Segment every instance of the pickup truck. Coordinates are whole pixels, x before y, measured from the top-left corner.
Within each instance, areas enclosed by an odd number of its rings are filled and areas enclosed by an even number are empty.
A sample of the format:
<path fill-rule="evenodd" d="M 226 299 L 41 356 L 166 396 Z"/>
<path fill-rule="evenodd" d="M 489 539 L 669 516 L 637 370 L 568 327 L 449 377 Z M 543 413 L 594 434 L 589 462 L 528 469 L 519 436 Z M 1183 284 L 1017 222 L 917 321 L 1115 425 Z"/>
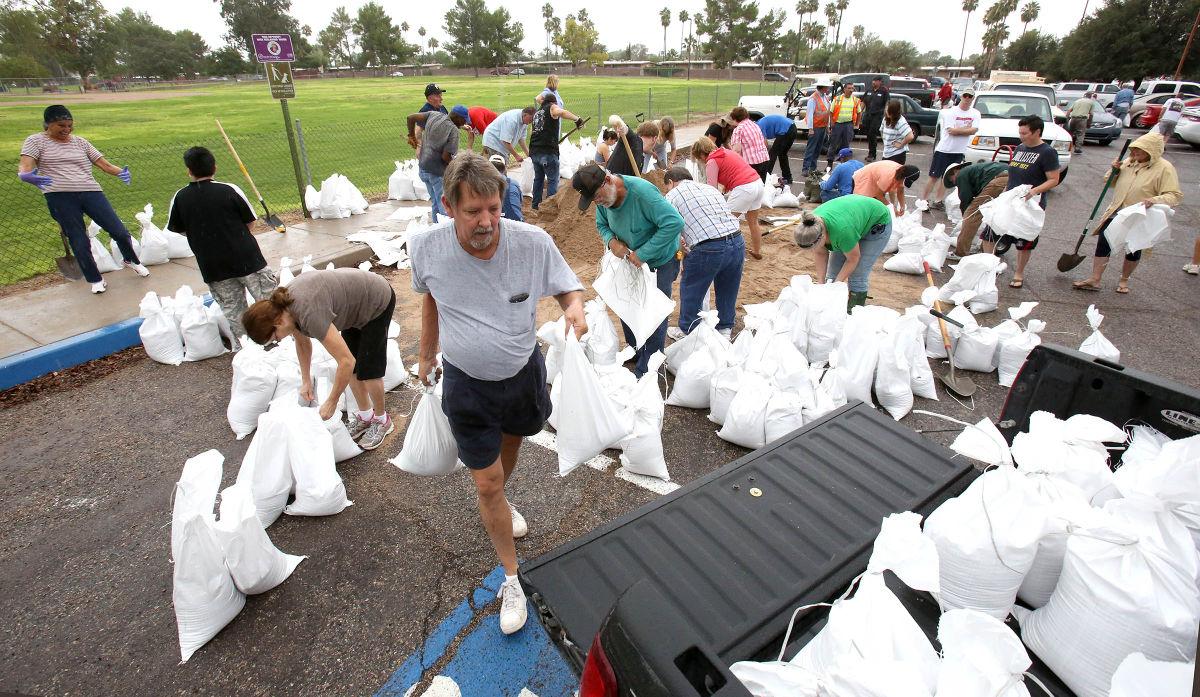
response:
<path fill-rule="evenodd" d="M 795 121 L 798 128 L 802 128 L 803 124 L 801 114 L 808 96 L 812 90 L 813 79 L 802 76 L 794 77 L 784 95 L 768 95 L 764 96 L 746 95 L 739 100 L 738 105 L 747 109 L 752 119 L 756 121 L 763 116 L 775 114 L 787 116 Z"/>
<path fill-rule="evenodd" d="M 970 139 L 965 154 L 965 160 L 969 163 L 980 161 L 1009 161 L 1013 150 L 1020 145 L 1019 134 L 1019 120 L 1025 116 L 1034 115 L 1041 117 L 1044 123 L 1042 139 L 1056 150 L 1059 158 L 1061 172 L 1060 177 L 1065 179 L 1072 156 L 1072 137 L 1062 126 L 1053 122 L 1051 114 L 1051 102 L 1045 96 L 1021 91 L 984 91 L 977 94 L 974 106 L 981 114 L 982 118 L 977 131 Z"/>
<path fill-rule="evenodd" d="M 865 567 L 883 517 L 907 509 L 926 515 L 946 500 L 962 492 L 979 473 L 970 463 L 862 403 L 852 403 L 651 503 L 521 566 L 521 580 L 542 624 L 574 670 L 582 675 L 580 697 L 751 697 L 728 667 L 741 660 L 772 660 L 777 656 L 792 611 L 798 606 L 833 601 Z M 1031 412 L 1043 409 L 1063 418 L 1076 413 L 1090 413 L 1120 425 L 1135 419 L 1178 439 L 1200 432 L 1200 390 L 1057 346 L 1043 345 L 1033 350 L 1008 395 L 998 426 L 1007 439 L 1027 428 Z M 931 596 L 908 589 L 891 575 L 886 580 L 934 644 L 939 610 Z M 821 628 L 828 610 L 814 609 L 798 617 L 786 655 L 792 656 Z M 1032 696 L 1071 697 L 1071 692 L 1033 655 L 1032 673 L 1050 692 L 1026 681 Z"/>

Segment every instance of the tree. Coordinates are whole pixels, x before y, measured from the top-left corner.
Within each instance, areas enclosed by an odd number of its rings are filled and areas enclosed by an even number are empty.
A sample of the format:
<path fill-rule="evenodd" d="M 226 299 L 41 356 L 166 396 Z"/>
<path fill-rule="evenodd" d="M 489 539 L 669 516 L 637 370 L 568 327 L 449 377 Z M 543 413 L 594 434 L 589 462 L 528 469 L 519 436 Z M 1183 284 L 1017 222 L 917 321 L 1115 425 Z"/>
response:
<path fill-rule="evenodd" d="M 250 72 L 252 69 L 243 57 L 241 51 L 236 47 L 228 45 L 207 54 L 204 70 L 206 75 L 230 77 Z"/>
<path fill-rule="evenodd" d="M 1030 1 L 1021 10 L 1020 18 L 1023 23 L 1022 34 L 1023 36 L 1026 32 L 1029 24 L 1038 18 L 1040 11 L 1040 7 L 1039 3 L 1035 1 Z"/>
<path fill-rule="evenodd" d="M 330 18 L 329 25 L 318 34 L 319 45 L 323 48 L 330 63 L 344 66 L 353 64 L 354 55 L 353 50 L 353 21 L 344 6 L 336 8 Z"/>
<path fill-rule="evenodd" d="M 986 62 L 985 73 L 990 73 L 991 69 L 1004 42 L 1008 38 L 1009 30 L 1006 23 L 996 23 L 989 25 L 982 38 L 982 44 L 985 50 Z"/>
<path fill-rule="evenodd" d="M 1164 2 L 1160 0 L 1110 0 L 1104 6 L 1081 22 L 1078 27 L 1062 40 L 1056 76 L 1065 79 L 1072 79 L 1082 75 L 1108 76 L 1133 79 L 1148 75 L 1157 75 L 1169 71 L 1178 64 L 1180 52 L 1200 8 L 1200 0 L 1187 0 L 1180 2 Z M 1184 75 L 1194 75 L 1200 71 L 1200 53 L 1194 45 L 1183 67 Z"/>
<path fill-rule="evenodd" d="M 810 52 L 822 42 L 826 33 L 826 26 L 816 21 L 805 22 L 801 36 L 806 43 L 807 50 Z"/>
<path fill-rule="evenodd" d="M 77 73 L 86 86 L 91 76 L 112 65 L 116 47 L 110 32 L 112 25 L 112 18 L 99 3 L 82 0 L 37 0 L 35 6 L 38 19 L 43 28 L 43 51 L 49 50 L 57 74 L 62 75 L 68 70 Z"/>
<path fill-rule="evenodd" d="M 667 31 L 672 18 L 672 12 L 667 6 L 661 9 L 659 14 L 660 22 L 663 28 L 663 53 L 665 56 L 667 49 Z"/>
<path fill-rule="evenodd" d="M 854 43 L 856 45 L 860 44 L 863 40 L 865 36 L 865 27 L 862 25 L 856 25 L 852 30 L 851 36 Z"/>
<path fill-rule="evenodd" d="M 291 0 L 214 0 L 219 6 L 220 14 L 227 26 L 226 40 L 253 56 L 253 48 L 250 35 L 254 33 L 288 33 L 299 37 L 299 24 L 290 14 Z"/>
<path fill-rule="evenodd" d="M 450 53 L 455 56 L 459 65 L 474 68 L 476 78 L 479 74 L 479 67 L 488 63 L 489 54 L 485 47 L 484 39 L 490 14 L 482 0 L 456 0 L 454 8 L 445 14 L 445 29 L 455 43 L 450 48 Z"/>
<path fill-rule="evenodd" d="M 960 52 L 959 65 L 962 66 L 963 55 L 965 52 L 965 46 L 969 24 L 970 15 L 977 10 L 979 4 L 978 0 L 963 0 L 962 5 L 963 12 L 966 12 L 966 20 L 964 24 L 963 40 Z"/>
<path fill-rule="evenodd" d="M 551 54 L 551 47 L 553 43 L 553 38 L 559 31 L 559 21 L 554 12 L 554 7 L 552 3 L 547 2 L 542 7 L 543 27 L 546 37 L 546 47 L 545 52 L 548 59 Z"/>
<path fill-rule="evenodd" d="M 581 10 L 579 19 L 570 14 L 565 18 L 562 31 L 559 36 L 555 38 L 555 43 L 562 49 L 565 60 L 571 60 L 573 67 L 582 62 L 590 62 L 595 63 L 602 62 L 604 57 L 602 45 L 598 43 L 598 33 L 585 10 Z"/>
<path fill-rule="evenodd" d="M 726 67 L 735 62 L 746 59 L 750 54 L 753 47 L 759 44 L 759 38 L 755 34 L 755 27 L 758 20 L 758 7 L 756 2 L 745 0 L 705 0 L 705 12 L 703 17 L 696 20 L 700 33 L 709 37 L 703 46 L 717 67 Z"/>
<path fill-rule="evenodd" d="M 501 7 L 486 16 L 484 36 L 484 47 L 490 65 L 498 68 L 510 62 L 514 56 L 520 56 L 520 45 L 524 38 L 524 30 L 521 24 L 513 20 L 507 9 Z"/>
<path fill-rule="evenodd" d="M 782 60 L 786 49 L 786 36 L 781 31 L 783 23 L 786 18 L 783 10 L 776 9 L 769 12 L 760 20 L 753 33 L 759 38 L 756 50 L 760 64 L 765 72 L 769 64 Z"/>
<path fill-rule="evenodd" d="M 837 19 L 834 43 L 835 45 L 839 43 L 840 39 L 840 30 L 844 11 L 848 8 L 849 0 L 836 0 L 836 5 Z"/>
<path fill-rule="evenodd" d="M 831 29 L 836 25 L 838 17 L 837 9 L 834 3 L 832 1 L 825 5 L 824 10 L 827 28 Z"/>
<path fill-rule="evenodd" d="M 1006 48 L 1004 52 L 1004 66 L 1014 70 L 1035 71 L 1043 74 L 1050 72 L 1059 49 L 1058 41 L 1051 35 L 1034 30 L 1023 34 Z"/>
<path fill-rule="evenodd" d="M 47 77 L 52 75 L 47 63 L 42 36 L 42 25 L 36 12 L 24 7 L 0 7 L 0 75 L 16 77 Z"/>
<path fill-rule="evenodd" d="M 690 13 L 686 10 L 680 10 L 677 17 L 681 27 L 681 32 L 680 55 L 683 55 L 686 43 L 687 24 L 690 19 Z"/>
<path fill-rule="evenodd" d="M 432 62 L 440 62 L 435 59 L 439 43 L 438 38 L 432 37 L 428 41 L 428 46 L 430 50 L 432 55 L 430 57 Z"/>
<path fill-rule="evenodd" d="M 372 1 L 360 6 L 353 24 L 353 30 L 358 36 L 364 64 L 377 67 L 391 62 L 396 52 L 397 43 L 400 39 L 398 28 L 393 24 L 391 19 L 382 6 Z"/>
<path fill-rule="evenodd" d="M 796 48 L 794 62 L 800 66 L 800 46 L 804 39 L 804 28 L 806 21 L 806 17 L 817 12 L 819 8 L 819 0 L 798 0 L 794 8 L 799 16 L 796 35 L 799 40 L 796 44 Z"/>

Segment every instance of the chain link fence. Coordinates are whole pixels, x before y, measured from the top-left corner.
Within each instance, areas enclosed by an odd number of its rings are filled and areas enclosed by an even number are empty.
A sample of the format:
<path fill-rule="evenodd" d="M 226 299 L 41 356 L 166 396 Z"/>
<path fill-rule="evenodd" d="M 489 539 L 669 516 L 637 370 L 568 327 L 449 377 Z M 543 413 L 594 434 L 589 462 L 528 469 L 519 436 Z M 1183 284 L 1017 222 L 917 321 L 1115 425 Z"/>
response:
<path fill-rule="evenodd" d="M 154 223 L 165 228 L 168 207 L 174 192 L 188 183 L 182 157 L 189 146 L 202 145 L 213 151 L 218 161 L 217 179 L 238 184 L 253 198 L 219 134 L 213 129 L 188 142 L 147 145 L 92 141 L 112 164 L 129 167 L 134 178 L 129 186 L 95 168 L 93 172 L 114 208 L 136 238 L 141 230 L 134 216 L 149 202 L 154 208 Z M 345 175 L 368 197 L 384 195 L 395 162 L 415 156 L 405 141 L 406 127 L 402 116 L 374 120 L 301 126 L 311 184 L 319 189 L 323 180 L 335 172 Z M 664 86 L 634 91 L 614 89 L 611 94 L 564 94 L 567 109 L 582 117 L 593 118 L 580 134 L 594 138 L 611 114 L 618 114 L 628 123 L 670 116 L 680 125 L 726 114 L 744 94 L 777 95 L 786 90 L 786 83 L 727 83 L 703 86 L 664 80 Z M 0 161 L 0 287 L 53 271 L 55 258 L 64 255 L 59 227 L 50 216 L 42 193 L 17 179 L 18 159 L 14 156 Z M 299 212 L 301 204 L 286 134 L 281 124 L 271 131 L 249 134 L 230 133 L 231 140 L 273 213 Z M 503 91 L 488 107 L 498 112 L 530 104 L 528 87 Z M 101 240 L 108 246 L 108 235 L 101 232 Z"/>

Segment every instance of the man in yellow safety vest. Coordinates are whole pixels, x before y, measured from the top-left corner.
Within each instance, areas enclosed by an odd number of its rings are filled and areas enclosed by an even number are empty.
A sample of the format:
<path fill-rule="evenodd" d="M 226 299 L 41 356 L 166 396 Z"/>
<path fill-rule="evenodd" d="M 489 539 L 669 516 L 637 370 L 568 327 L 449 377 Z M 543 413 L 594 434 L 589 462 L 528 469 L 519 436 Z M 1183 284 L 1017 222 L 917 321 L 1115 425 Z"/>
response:
<path fill-rule="evenodd" d="M 859 127 L 863 111 L 863 103 L 854 93 L 855 84 L 848 82 L 842 85 L 842 93 L 833 99 L 830 117 L 832 124 L 829 140 L 827 162 L 831 168 L 834 157 L 844 148 L 851 146 L 855 130 Z"/>

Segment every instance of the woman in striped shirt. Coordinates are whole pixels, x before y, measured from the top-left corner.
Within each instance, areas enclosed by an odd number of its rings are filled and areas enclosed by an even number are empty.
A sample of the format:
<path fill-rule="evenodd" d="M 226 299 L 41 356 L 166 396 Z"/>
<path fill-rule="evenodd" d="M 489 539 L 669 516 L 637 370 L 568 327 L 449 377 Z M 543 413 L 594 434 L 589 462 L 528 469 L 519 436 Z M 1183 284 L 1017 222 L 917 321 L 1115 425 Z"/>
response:
<path fill-rule="evenodd" d="M 908 146 L 915 138 L 913 131 L 901 113 L 901 105 L 899 100 L 893 99 L 888 102 L 885 113 L 885 119 L 880 131 L 884 144 L 883 159 L 892 161 L 902 165 L 906 164 L 906 157 L 909 150 Z"/>
<path fill-rule="evenodd" d="M 729 115 L 736 124 L 730 137 L 729 147 L 757 172 L 761 181 L 765 182 L 766 176 L 770 169 L 769 154 L 763 134 L 756 123 L 750 119 L 747 109 L 739 106 L 734 108 Z"/>
<path fill-rule="evenodd" d="M 44 110 L 44 132 L 31 135 L 25 139 L 21 149 L 18 175 L 21 180 L 36 187 L 44 193 L 50 214 L 65 233 L 84 277 L 89 282 L 93 293 L 103 293 L 107 287 L 92 257 L 90 242 L 83 220 L 85 214 L 110 235 L 121 251 L 125 266 L 132 268 L 140 276 L 149 276 L 149 271 L 141 264 L 133 247 L 131 235 L 115 212 L 92 174 L 93 165 L 129 184 L 132 179 L 128 167 L 120 168 L 108 162 L 90 142 L 73 134 L 73 120 L 70 111 L 63 105 L 51 105 Z"/>

